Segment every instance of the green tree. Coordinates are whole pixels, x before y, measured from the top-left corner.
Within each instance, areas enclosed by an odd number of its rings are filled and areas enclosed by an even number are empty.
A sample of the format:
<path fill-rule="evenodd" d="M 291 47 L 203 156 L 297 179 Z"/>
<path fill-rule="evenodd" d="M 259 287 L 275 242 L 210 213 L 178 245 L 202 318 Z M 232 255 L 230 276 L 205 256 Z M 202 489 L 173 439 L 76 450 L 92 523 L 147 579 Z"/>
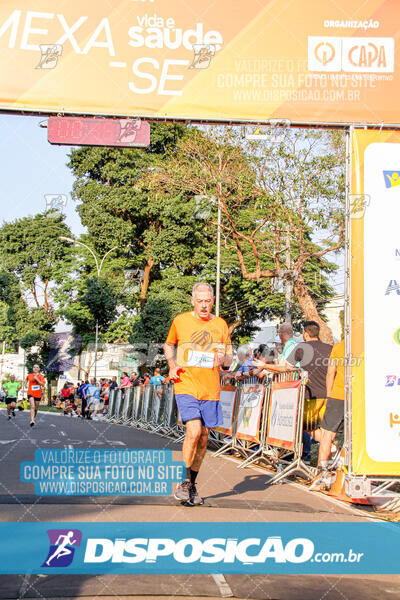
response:
<path fill-rule="evenodd" d="M 159 259 L 158 253 L 160 246 L 165 254 L 166 247 L 188 252 L 185 245 L 192 228 L 188 224 L 188 219 L 182 225 L 179 213 L 183 208 L 178 206 L 175 216 L 170 206 L 168 216 L 161 206 L 155 204 L 147 190 L 135 187 L 142 177 L 152 169 L 156 169 L 161 163 L 167 150 L 176 146 L 177 139 L 185 135 L 186 131 L 185 126 L 158 123 L 151 126 L 151 146 L 146 149 L 84 147 L 71 152 L 69 166 L 76 178 L 74 185 L 74 197 L 80 201 L 78 208 L 82 223 L 89 231 L 85 239 L 96 251 L 100 256 L 116 245 L 122 249 L 107 260 L 106 271 L 108 277 L 113 279 L 120 293 L 124 288 L 123 268 L 140 267 L 144 270 L 144 276 L 137 293 L 123 300 L 129 308 L 144 307 L 150 282 L 150 273 L 158 269 Z M 175 230 L 161 240 L 165 229 L 165 218 L 171 223 L 175 218 Z"/>
<path fill-rule="evenodd" d="M 10 337 L 27 351 L 27 365 L 28 369 L 36 362 L 44 369 L 47 365 L 50 351 L 50 337 L 58 320 L 54 298 L 56 291 L 69 269 L 73 254 L 58 237 L 71 235 L 70 230 L 63 221 L 65 216 L 49 211 L 30 217 L 25 217 L 3 225 L 0 229 L 0 265 L 2 272 L 0 285 L 2 298 L 7 305 L 7 321 Z M 46 369 L 46 376 L 48 381 L 57 374 Z"/>
<path fill-rule="evenodd" d="M 18 277 L 12 273 L 0 272 L 0 340 L 5 342 L 7 349 L 11 350 L 15 349 L 18 344 L 19 337 L 21 333 L 21 328 L 25 325 L 28 315 L 28 308 L 22 297 Z"/>
<path fill-rule="evenodd" d="M 94 277 L 87 279 L 86 284 L 87 288 L 81 299 L 82 304 L 87 307 L 94 323 L 98 323 L 100 329 L 106 329 L 109 324 L 115 319 L 116 315 L 117 300 L 107 282 L 101 278 Z"/>
<path fill-rule="evenodd" d="M 43 307 L 50 320 L 54 318 L 54 307 L 52 301 L 53 287 L 62 281 L 69 263 L 70 255 L 70 250 L 59 238 L 63 236 L 71 236 L 70 230 L 63 221 L 64 215 L 55 215 L 48 211 L 31 217 L 25 217 L 3 225 L 0 229 L 0 265 L 3 271 L 14 274 L 20 282 L 22 293 L 27 293 L 29 299 L 38 308 Z"/>
<path fill-rule="evenodd" d="M 234 266 L 232 260 L 239 267 L 241 278 L 248 283 L 254 282 L 267 296 L 270 292 L 262 283 L 277 277 L 283 277 L 292 283 L 298 305 L 306 318 L 318 321 L 321 327 L 321 338 L 331 340 L 331 332 L 320 314 L 332 291 L 324 280 L 323 295 L 317 289 L 317 283 L 312 281 L 312 275 L 317 267 L 325 274 L 336 267 L 324 259 L 326 254 L 340 249 L 343 241 L 344 223 L 343 214 L 344 180 L 340 154 L 343 149 L 339 139 L 331 140 L 319 132 L 288 131 L 281 144 L 259 146 L 244 143 L 235 128 L 211 128 L 206 133 L 199 131 L 179 141 L 177 150 L 165 162 L 165 168 L 149 175 L 147 184 L 152 188 L 154 194 L 164 198 L 171 194 L 200 195 L 210 199 L 210 218 L 204 228 L 215 232 L 216 222 L 215 215 L 218 202 L 222 212 L 223 245 L 227 253 L 228 274 Z M 253 298 L 257 297 L 258 289 L 249 287 Z M 251 311 L 253 304 L 250 298 L 246 309 Z M 325 243 L 323 234 L 330 238 Z"/>

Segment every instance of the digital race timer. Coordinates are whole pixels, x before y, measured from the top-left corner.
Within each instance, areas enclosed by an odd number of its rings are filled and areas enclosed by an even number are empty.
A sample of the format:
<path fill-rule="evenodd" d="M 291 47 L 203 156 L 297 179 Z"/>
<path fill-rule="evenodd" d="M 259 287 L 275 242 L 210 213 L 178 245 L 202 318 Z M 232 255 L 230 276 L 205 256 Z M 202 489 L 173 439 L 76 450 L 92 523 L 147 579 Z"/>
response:
<path fill-rule="evenodd" d="M 140 119 L 123 119 L 99 118 L 77 117 L 49 117 L 47 126 L 48 136 L 48 141 L 53 144 L 78 145 L 116 146 L 127 147 L 147 147 L 150 143 L 150 127 L 149 123 Z"/>

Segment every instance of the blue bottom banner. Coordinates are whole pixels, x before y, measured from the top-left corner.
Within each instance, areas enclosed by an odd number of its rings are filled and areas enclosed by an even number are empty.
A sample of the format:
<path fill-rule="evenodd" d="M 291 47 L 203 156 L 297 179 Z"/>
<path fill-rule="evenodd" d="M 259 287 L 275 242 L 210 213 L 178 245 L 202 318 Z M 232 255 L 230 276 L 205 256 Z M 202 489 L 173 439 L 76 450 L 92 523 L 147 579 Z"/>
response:
<path fill-rule="evenodd" d="M 388 523 L 165 523 L 54 523 L 0 523 L 0 574 L 40 573 L 45 574 L 156 574 L 205 573 L 250 574 L 400 574 L 400 524 Z"/>

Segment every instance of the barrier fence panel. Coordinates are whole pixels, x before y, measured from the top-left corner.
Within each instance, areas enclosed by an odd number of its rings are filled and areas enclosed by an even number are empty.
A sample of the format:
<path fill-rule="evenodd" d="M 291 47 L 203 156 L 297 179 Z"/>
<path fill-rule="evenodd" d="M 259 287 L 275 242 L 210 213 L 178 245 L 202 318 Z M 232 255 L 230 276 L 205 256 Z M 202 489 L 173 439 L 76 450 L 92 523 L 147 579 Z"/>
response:
<path fill-rule="evenodd" d="M 108 420 L 110 420 L 114 414 L 115 409 L 116 395 L 116 390 L 114 389 L 110 391 L 109 398 L 108 413 L 107 411 L 106 418 Z"/>
<path fill-rule="evenodd" d="M 170 436 L 176 437 L 178 435 L 177 428 L 177 419 L 178 413 L 173 384 L 165 384 L 162 386 L 163 394 L 163 398 L 165 403 L 164 414 L 164 429 L 165 435 Z"/>
<path fill-rule="evenodd" d="M 122 411 L 122 423 L 127 425 L 131 423 L 132 419 L 133 397 L 133 388 L 130 388 L 125 390 L 125 394 L 124 403 Z"/>
<path fill-rule="evenodd" d="M 212 456 L 217 456 L 229 452 L 238 454 L 245 459 L 238 467 L 243 468 L 257 461 L 264 462 L 276 468 L 281 464 L 284 468 L 267 483 L 270 485 L 295 472 L 300 472 L 311 478 L 315 473 L 301 459 L 302 449 L 304 398 L 307 373 L 292 369 L 284 372 L 268 374 L 264 383 L 254 377 L 238 382 L 234 385 L 222 385 L 220 399 L 224 424 L 214 430 L 209 442 L 221 446 Z M 184 437 L 185 428 L 179 420 L 173 384 L 169 383 L 158 386 L 140 386 L 126 390 L 112 390 L 110 397 L 107 419 L 115 423 L 122 423 L 180 440 Z"/>
<path fill-rule="evenodd" d="M 142 403 L 143 399 L 142 388 L 139 386 L 133 388 L 133 413 L 132 426 L 139 426 L 140 421 L 142 412 Z"/>
<path fill-rule="evenodd" d="M 254 433 L 254 419 L 258 422 L 262 408 L 265 392 L 265 386 L 259 383 L 258 378 L 253 377 L 249 377 L 245 384 L 241 381 L 237 382 L 236 391 L 232 413 L 231 425 L 229 427 L 228 414 L 226 417 L 224 431 L 231 431 L 231 436 L 221 448 L 214 453 L 215 457 L 231 451 L 239 453 L 243 457 L 247 459 L 253 451 L 251 442 L 256 438 L 246 434 L 246 427 L 248 430 L 251 421 L 252 432 Z M 223 386 L 222 391 L 232 391 L 232 386 Z M 250 397 L 257 398 L 257 403 L 253 407 L 254 401 L 249 403 Z M 240 420 L 240 427 L 243 431 L 238 431 L 239 418 L 239 414 L 241 415 Z M 229 432 L 225 434 L 229 437 Z"/>
<path fill-rule="evenodd" d="M 121 408 L 122 396 L 122 390 L 117 390 L 116 397 L 113 414 L 111 420 L 114 422 L 118 422 L 119 414 Z"/>
<path fill-rule="evenodd" d="M 139 388 L 141 389 L 142 397 L 142 408 L 140 420 L 140 423 L 143 428 L 148 429 L 149 422 L 148 418 L 149 414 L 149 391 L 148 386 L 144 388 Z"/>
<path fill-rule="evenodd" d="M 266 432 L 266 442 L 270 447 L 281 449 L 279 456 L 279 461 L 284 467 L 282 471 L 278 473 L 268 482 L 268 486 L 274 484 L 286 477 L 297 472 L 303 473 L 308 478 L 314 477 L 314 471 L 302 461 L 302 447 L 305 386 L 307 379 L 307 373 L 303 372 L 300 380 L 274 382 L 271 389 Z"/>

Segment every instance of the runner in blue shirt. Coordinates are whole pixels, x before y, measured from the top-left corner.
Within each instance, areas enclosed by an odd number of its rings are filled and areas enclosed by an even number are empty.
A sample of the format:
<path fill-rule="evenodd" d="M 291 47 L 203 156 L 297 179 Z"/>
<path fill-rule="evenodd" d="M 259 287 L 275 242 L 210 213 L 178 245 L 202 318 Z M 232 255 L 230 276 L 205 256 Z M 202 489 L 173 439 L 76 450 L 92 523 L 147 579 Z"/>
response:
<path fill-rule="evenodd" d="M 101 388 L 96 383 L 96 379 L 92 377 L 91 382 L 85 389 L 85 393 L 87 400 L 87 412 L 92 413 L 87 418 L 96 420 L 96 415 L 98 410 L 100 406 L 100 396 Z"/>

